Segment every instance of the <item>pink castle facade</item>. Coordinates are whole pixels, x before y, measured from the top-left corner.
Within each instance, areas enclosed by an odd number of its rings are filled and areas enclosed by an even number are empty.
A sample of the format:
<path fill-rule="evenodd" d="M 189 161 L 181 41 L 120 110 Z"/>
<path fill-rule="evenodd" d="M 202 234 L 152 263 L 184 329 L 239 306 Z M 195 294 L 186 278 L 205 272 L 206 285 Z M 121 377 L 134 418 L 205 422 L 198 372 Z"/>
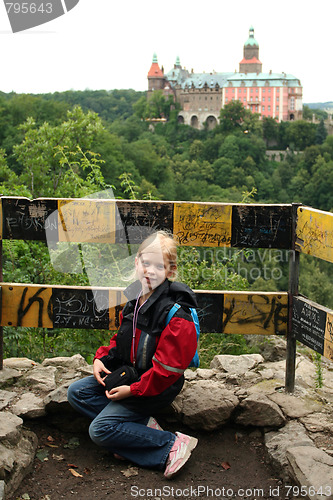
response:
<path fill-rule="evenodd" d="M 214 128 L 219 121 L 220 110 L 228 103 L 233 100 L 239 100 L 246 109 L 250 109 L 253 113 L 257 113 L 262 117 L 270 117 L 280 121 L 298 120 L 302 118 L 302 87 L 299 79 L 290 74 L 282 73 L 262 73 L 262 64 L 259 59 L 259 45 L 254 37 L 254 30 L 251 26 L 248 40 L 244 43 L 243 58 L 239 65 L 239 72 L 231 73 L 190 73 L 180 65 L 179 57 L 177 59 L 174 68 L 165 74 L 163 68 L 160 69 L 155 54 L 148 76 L 148 98 L 154 90 L 162 90 L 165 96 L 173 95 L 175 100 L 180 103 L 182 109 L 179 113 L 178 118 L 180 122 L 199 128 L 207 127 Z"/>

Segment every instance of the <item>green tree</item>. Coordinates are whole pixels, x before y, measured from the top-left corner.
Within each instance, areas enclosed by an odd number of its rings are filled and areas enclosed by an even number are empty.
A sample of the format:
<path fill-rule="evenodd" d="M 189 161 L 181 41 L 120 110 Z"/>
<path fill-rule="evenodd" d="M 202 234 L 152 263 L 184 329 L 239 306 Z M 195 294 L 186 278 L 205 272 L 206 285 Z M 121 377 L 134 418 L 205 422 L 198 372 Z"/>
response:
<path fill-rule="evenodd" d="M 22 172 L 20 179 L 29 189 L 32 197 L 47 196 L 59 196 L 62 191 L 62 183 L 65 182 L 65 175 L 68 164 L 59 162 L 59 158 L 56 153 L 58 147 L 66 148 L 70 151 L 75 151 L 78 145 L 82 150 L 90 149 L 94 140 L 102 129 L 102 125 L 101 121 L 95 113 L 89 112 L 85 114 L 81 108 L 77 107 L 67 113 L 67 120 L 60 125 L 56 126 L 52 126 L 45 122 L 42 126 L 37 127 L 33 119 L 29 119 L 21 126 L 24 131 L 25 135 L 24 139 L 21 144 L 14 146 L 14 153 L 18 161 L 22 166 Z"/>

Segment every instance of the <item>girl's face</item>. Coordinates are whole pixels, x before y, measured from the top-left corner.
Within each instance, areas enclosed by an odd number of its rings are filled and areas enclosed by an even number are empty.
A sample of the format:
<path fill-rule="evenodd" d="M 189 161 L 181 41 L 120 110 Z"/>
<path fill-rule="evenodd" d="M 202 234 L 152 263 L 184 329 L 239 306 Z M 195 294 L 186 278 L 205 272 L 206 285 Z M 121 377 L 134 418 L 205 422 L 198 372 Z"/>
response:
<path fill-rule="evenodd" d="M 143 293 L 144 294 L 150 293 L 161 284 L 164 280 L 172 275 L 168 261 L 164 258 L 162 252 L 151 252 L 149 250 L 144 252 L 141 255 L 136 257 L 135 262 L 137 275 L 142 285 Z"/>

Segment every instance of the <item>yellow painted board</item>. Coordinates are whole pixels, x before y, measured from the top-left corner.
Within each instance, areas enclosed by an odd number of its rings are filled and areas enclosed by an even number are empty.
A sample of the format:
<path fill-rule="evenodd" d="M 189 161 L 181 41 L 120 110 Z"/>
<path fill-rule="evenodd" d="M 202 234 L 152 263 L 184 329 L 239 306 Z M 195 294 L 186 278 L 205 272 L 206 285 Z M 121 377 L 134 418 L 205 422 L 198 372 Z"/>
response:
<path fill-rule="evenodd" d="M 228 205 L 197 203 L 174 203 L 174 234 L 180 244 L 190 246 L 208 246 L 213 247 L 226 246 L 230 246 L 231 242 L 232 212 L 232 206 Z"/>
<path fill-rule="evenodd" d="M 1 284 L 2 296 L 2 309 L 1 326 L 20 326 L 53 328 L 52 313 L 52 287 L 45 287 L 42 285 L 33 286 L 29 285 L 13 285 Z"/>
<path fill-rule="evenodd" d="M 322 259 L 333 263 L 333 213 L 320 211 L 318 210 L 306 207 L 299 207 L 297 213 L 296 240 L 296 249 L 302 252 Z"/>
<path fill-rule="evenodd" d="M 331 313 L 327 312 L 326 327 L 325 332 L 324 349 L 324 353 L 323 355 L 327 358 L 333 361 L 333 313 Z"/>
<path fill-rule="evenodd" d="M 287 334 L 288 304 L 288 294 L 259 294 L 247 294 L 227 293 L 224 297 L 223 320 L 223 333 L 230 334 L 261 334 L 265 335 L 280 334 Z"/>
<path fill-rule="evenodd" d="M 64 199 L 58 201 L 58 221 L 59 241 L 64 242 L 110 243 L 115 243 L 115 200 Z"/>
<path fill-rule="evenodd" d="M 109 290 L 109 330 L 117 330 L 119 327 L 120 312 L 128 300 L 124 294 L 122 290 L 117 291 L 113 290 Z"/>

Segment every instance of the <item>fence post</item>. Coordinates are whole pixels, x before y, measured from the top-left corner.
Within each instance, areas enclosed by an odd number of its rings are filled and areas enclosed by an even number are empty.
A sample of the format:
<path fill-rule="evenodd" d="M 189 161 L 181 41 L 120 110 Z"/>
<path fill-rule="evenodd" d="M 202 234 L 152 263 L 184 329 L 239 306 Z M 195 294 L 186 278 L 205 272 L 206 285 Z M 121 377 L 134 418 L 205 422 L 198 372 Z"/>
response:
<path fill-rule="evenodd" d="M 0 370 L 4 369 L 3 368 L 4 347 L 3 331 L 3 327 L 1 325 L 0 327 Z M 2 239 L 0 239 L 0 281 L 2 284 L 3 280 L 2 257 L 2 249 L 3 251 Z M 1 285 L 0 287 L 0 319 L 1 321 L 2 305 L 2 300 Z M 0 223 L 2 222 L 1 220 Z"/>
<path fill-rule="evenodd" d="M 295 383 L 296 357 L 296 340 L 295 335 L 292 329 L 293 296 L 298 294 L 299 272 L 299 267 L 300 253 L 295 251 L 296 232 L 297 210 L 301 204 L 296 204 L 292 203 L 292 248 L 289 257 L 289 277 L 288 300 L 288 319 L 287 342 L 286 363 L 285 386 L 286 392 L 293 392 Z"/>

